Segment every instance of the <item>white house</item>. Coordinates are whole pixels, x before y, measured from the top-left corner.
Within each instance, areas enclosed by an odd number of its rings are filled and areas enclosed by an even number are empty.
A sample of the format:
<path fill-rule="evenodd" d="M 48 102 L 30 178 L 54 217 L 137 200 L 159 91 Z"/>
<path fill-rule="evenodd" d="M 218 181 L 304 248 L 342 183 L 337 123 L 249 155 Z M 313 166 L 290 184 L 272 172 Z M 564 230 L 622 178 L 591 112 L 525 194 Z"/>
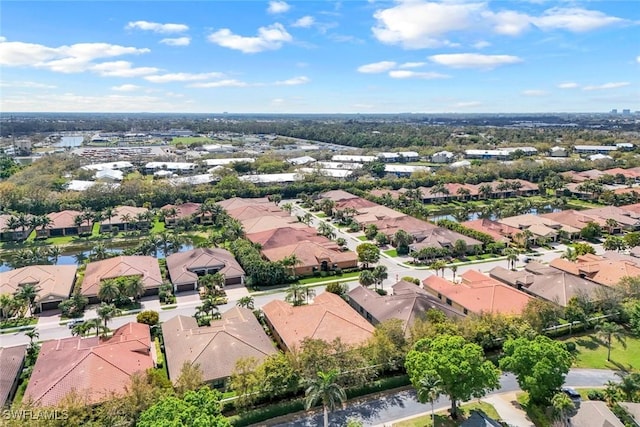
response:
<path fill-rule="evenodd" d="M 373 162 L 378 158 L 375 156 L 349 155 L 335 155 L 332 157 L 332 161 L 337 162 L 349 162 L 362 163 Z"/>
<path fill-rule="evenodd" d="M 455 158 L 455 157 L 454 153 L 447 151 L 439 151 L 441 152 L 434 153 L 431 157 L 431 161 L 434 163 L 452 163 Z"/>
<path fill-rule="evenodd" d="M 566 157 L 568 156 L 568 152 L 566 148 L 558 146 L 555 146 L 550 149 L 549 155 L 552 157 Z"/>

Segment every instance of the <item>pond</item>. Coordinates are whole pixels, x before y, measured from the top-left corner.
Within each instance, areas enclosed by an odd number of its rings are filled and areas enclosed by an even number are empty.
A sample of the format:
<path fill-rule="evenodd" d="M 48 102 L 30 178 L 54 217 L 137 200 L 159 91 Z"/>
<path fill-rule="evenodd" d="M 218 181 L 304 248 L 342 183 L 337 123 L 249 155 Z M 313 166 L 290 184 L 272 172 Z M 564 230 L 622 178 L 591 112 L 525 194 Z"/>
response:
<path fill-rule="evenodd" d="M 83 136 L 63 136 L 60 141 L 54 144 L 54 147 L 68 148 L 79 147 L 82 145 L 84 138 Z"/>

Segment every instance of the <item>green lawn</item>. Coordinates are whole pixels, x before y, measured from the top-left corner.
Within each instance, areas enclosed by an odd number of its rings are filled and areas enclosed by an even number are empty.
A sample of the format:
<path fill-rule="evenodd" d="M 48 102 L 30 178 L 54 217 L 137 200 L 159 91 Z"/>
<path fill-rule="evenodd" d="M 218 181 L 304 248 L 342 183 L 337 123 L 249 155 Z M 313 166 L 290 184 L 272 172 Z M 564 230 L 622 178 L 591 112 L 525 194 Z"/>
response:
<path fill-rule="evenodd" d="M 492 405 L 482 402 L 473 402 L 459 407 L 460 415 L 458 419 L 454 421 L 448 415 L 448 411 L 446 410 L 436 412 L 435 423 L 437 427 L 453 427 L 461 425 L 469 416 L 473 409 L 482 411 L 488 416 L 498 421 L 500 420 L 498 413 Z M 421 416 L 397 423 L 392 424 L 393 427 L 429 427 L 433 425 L 431 421 L 431 415 Z M 428 403 L 425 407 L 425 411 L 429 411 L 429 406 Z"/>
<path fill-rule="evenodd" d="M 152 233 L 159 233 L 165 231 L 165 222 L 163 221 L 158 220 L 160 219 L 155 218 L 153 224 L 153 225 L 150 231 Z"/>
<path fill-rule="evenodd" d="M 397 251 L 396 249 L 392 249 L 390 250 L 384 251 L 384 254 L 391 257 L 396 257 L 398 256 Z"/>
<path fill-rule="evenodd" d="M 214 142 L 210 139 L 206 137 L 174 137 L 171 142 L 172 145 L 183 144 L 187 145 L 195 142 L 210 143 Z"/>
<path fill-rule="evenodd" d="M 344 281 L 347 279 L 355 278 L 359 276 L 360 272 L 356 271 L 356 272 L 343 273 L 342 275 L 337 275 L 321 277 L 311 277 L 298 280 L 298 283 L 305 285 L 323 282 L 334 281 Z"/>
<path fill-rule="evenodd" d="M 358 236 L 357 238 L 362 241 L 368 241 L 367 237 L 363 235 L 362 236 Z"/>
<path fill-rule="evenodd" d="M 573 366 L 580 368 L 610 369 L 633 370 L 640 370 L 640 339 L 629 335 L 626 336 L 626 350 L 621 343 L 614 340 L 611 351 L 611 362 L 607 361 L 607 350 L 606 346 L 596 339 L 594 333 L 571 337 L 563 341 L 567 342 L 572 340 L 576 345 L 576 359 Z"/>
<path fill-rule="evenodd" d="M 319 218 L 325 218 L 328 216 L 323 212 L 322 212 L 315 213 L 315 217 L 316 216 Z"/>

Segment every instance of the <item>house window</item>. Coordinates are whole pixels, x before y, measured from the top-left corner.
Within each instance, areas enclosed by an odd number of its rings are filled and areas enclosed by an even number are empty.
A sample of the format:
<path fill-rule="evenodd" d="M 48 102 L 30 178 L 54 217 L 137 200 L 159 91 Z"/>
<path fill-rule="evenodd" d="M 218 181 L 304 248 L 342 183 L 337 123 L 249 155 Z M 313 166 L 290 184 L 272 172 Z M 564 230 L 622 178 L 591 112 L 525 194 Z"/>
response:
<path fill-rule="evenodd" d="M 448 298 L 446 300 L 446 304 L 451 306 L 452 304 L 452 300 Z"/>
<path fill-rule="evenodd" d="M 438 299 L 440 299 L 441 301 L 442 297 L 441 293 L 438 293 L 437 295 Z"/>
<path fill-rule="evenodd" d="M 463 308 L 463 312 L 466 316 L 468 314 L 468 310 L 465 308 L 464 310 Z"/>

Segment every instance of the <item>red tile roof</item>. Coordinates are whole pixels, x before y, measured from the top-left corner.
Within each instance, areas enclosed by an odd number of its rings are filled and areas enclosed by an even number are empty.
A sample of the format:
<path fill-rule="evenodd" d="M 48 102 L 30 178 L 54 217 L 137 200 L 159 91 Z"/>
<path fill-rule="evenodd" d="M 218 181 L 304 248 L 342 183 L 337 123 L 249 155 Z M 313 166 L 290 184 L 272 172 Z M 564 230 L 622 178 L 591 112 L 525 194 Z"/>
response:
<path fill-rule="evenodd" d="M 312 304 L 294 307 L 280 300 L 274 300 L 262 307 L 268 322 L 273 328 L 276 335 L 280 337 L 286 349 L 290 350 L 299 346 L 305 338 L 318 339 L 331 342 L 338 338 L 344 343 L 350 345 L 362 345 L 373 335 L 374 327 L 370 324 L 355 311 L 341 298 L 334 294 L 325 292 L 315 297 Z"/>
<path fill-rule="evenodd" d="M 292 244 L 303 241 L 314 241 L 320 243 L 327 243 L 327 238 L 318 235 L 316 229 L 312 227 L 301 228 L 283 227 L 255 233 L 246 234 L 246 238 L 254 243 L 260 244 L 263 250 L 270 249 L 276 247 L 286 246 Z"/>
<path fill-rule="evenodd" d="M 37 406 L 52 406 L 57 404 L 69 393 L 74 390 L 86 398 L 88 404 L 94 404 L 110 398 L 112 394 L 119 395 L 123 394 L 130 383 L 130 377 L 135 373 L 154 367 L 151 349 L 151 339 L 148 325 L 137 323 L 129 323 L 117 329 L 112 337 L 105 340 L 74 337 L 48 341 L 43 343 L 24 396 L 24 401 L 30 401 Z"/>
<path fill-rule="evenodd" d="M 73 228 L 77 227 L 75 220 L 76 217 L 82 214 L 82 212 L 74 210 L 65 210 L 58 212 L 50 213 L 46 216 L 51 220 L 51 224 L 46 228 L 52 229 Z"/>
<path fill-rule="evenodd" d="M 156 258 L 149 256 L 118 256 L 118 257 L 92 262 L 87 265 L 84 278 L 82 284 L 81 293 L 86 296 L 96 296 L 100 288 L 101 281 L 120 277 L 135 276 L 141 276 L 145 289 L 151 289 L 158 288 L 162 283 L 162 278 L 158 262 Z"/>

